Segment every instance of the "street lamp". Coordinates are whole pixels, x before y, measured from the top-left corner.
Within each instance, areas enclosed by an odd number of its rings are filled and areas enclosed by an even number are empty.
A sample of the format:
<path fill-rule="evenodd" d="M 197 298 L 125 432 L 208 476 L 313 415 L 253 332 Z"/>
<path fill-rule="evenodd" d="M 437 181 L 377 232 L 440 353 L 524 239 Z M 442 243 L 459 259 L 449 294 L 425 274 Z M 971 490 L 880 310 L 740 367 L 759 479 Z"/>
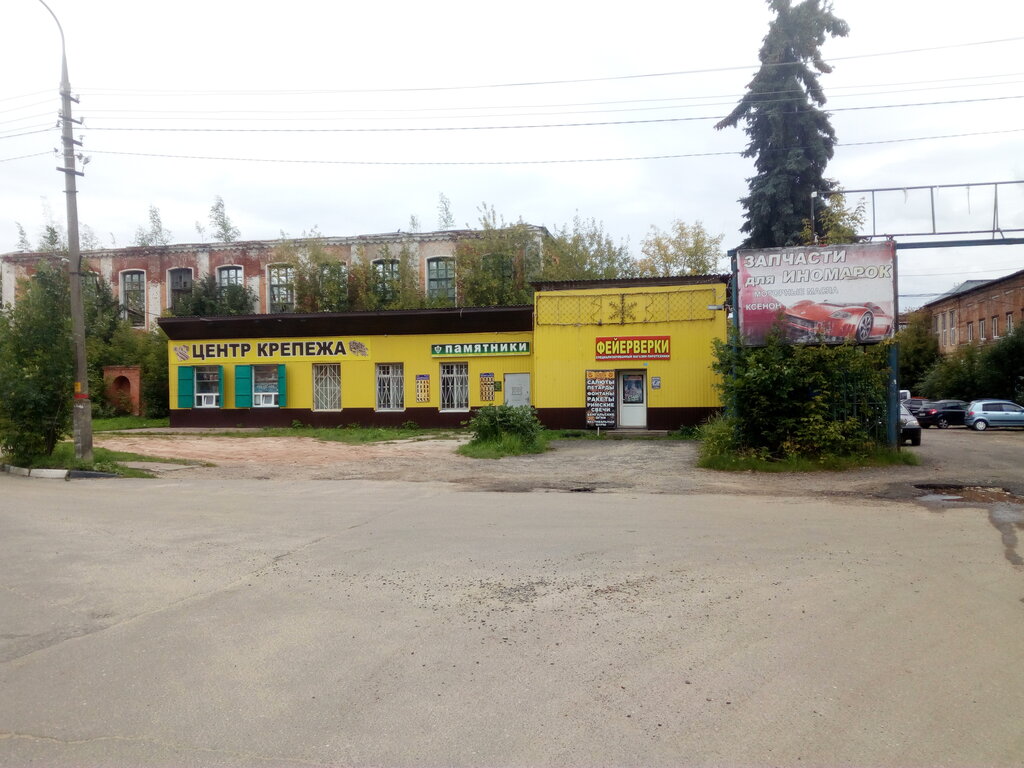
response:
<path fill-rule="evenodd" d="M 815 219 L 815 201 L 818 196 L 818 190 L 812 190 L 810 194 L 810 222 L 812 238 L 814 244 L 818 244 L 818 238 Z"/>
<path fill-rule="evenodd" d="M 74 146 L 81 146 L 81 142 L 74 139 L 72 130 L 74 121 L 71 110 L 72 95 L 69 81 L 64 33 L 58 18 L 44 0 L 38 0 L 54 19 L 60 32 L 62 49 L 62 75 L 60 89 L 62 100 L 62 109 L 61 113 L 64 166 L 56 169 L 65 174 L 65 186 L 67 218 L 70 292 L 70 303 L 74 356 L 74 376 L 73 427 L 76 458 L 88 462 L 93 461 L 93 442 L 85 338 L 84 307 L 82 291 L 82 261 L 80 249 L 77 202 L 76 176 L 85 174 L 76 170 Z"/>

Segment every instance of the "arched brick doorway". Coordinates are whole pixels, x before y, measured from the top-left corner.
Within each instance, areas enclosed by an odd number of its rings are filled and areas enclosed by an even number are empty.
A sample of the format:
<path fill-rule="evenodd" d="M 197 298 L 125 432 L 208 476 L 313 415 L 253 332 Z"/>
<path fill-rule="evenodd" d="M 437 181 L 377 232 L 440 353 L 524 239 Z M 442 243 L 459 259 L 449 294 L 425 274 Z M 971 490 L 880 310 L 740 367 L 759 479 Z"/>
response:
<path fill-rule="evenodd" d="M 105 401 L 118 412 L 139 416 L 141 412 L 140 395 L 140 366 L 106 366 L 104 369 Z"/>

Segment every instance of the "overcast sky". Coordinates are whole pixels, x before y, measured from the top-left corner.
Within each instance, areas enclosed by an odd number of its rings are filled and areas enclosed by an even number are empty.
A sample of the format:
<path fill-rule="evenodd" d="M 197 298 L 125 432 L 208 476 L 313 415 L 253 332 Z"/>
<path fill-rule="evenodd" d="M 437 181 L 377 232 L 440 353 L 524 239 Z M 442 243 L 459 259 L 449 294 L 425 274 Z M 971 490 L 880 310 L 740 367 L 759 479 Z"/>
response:
<path fill-rule="evenodd" d="M 414 215 L 423 231 L 437 229 L 439 194 L 449 197 L 456 226 L 476 226 L 480 204 L 492 204 L 501 216 L 557 229 L 577 216 L 595 219 L 636 254 L 651 224 L 667 230 L 673 220 L 700 221 L 728 247 L 738 246 L 751 160 L 739 157 L 747 138 L 740 128 L 715 131 L 712 125 L 735 105 L 756 69 L 757 53 L 771 17 L 763 0 L 607 3 L 521 0 L 517 3 L 443 2 L 330 3 L 314 0 L 180 0 L 164 3 L 117 0 L 47 0 L 65 30 L 70 77 L 90 161 L 79 183 L 79 216 L 105 247 L 129 245 L 155 205 L 175 242 L 200 242 L 216 195 L 246 240 L 298 235 L 316 226 L 323 235 L 343 236 L 407 230 Z M 849 38 L 829 40 L 822 50 L 836 70 L 822 79 L 840 145 L 826 173 L 848 190 L 1024 180 L 1024 1 L 835 0 L 835 12 L 851 25 Z M 58 28 L 39 0 L 3 0 L 0 20 L 0 253 L 16 250 L 18 222 L 35 244 L 49 209 L 57 222 L 64 222 L 63 176 L 57 172 L 60 48 Z M 917 306 L 965 279 L 993 278 L 1024 268 L 1024 248 L 993 247 L 900 252 L 901 306 Z M 992 188 L 942 189 L 936 196 L 937 230 L 991 230 L 994 213 Z M 879 233 L 931 231 L 928 191 L 879 194 L 867 221 Z M 1000 187 L 998 213 L 1002 229 L 1024 228 L 1024 184 Z"/>

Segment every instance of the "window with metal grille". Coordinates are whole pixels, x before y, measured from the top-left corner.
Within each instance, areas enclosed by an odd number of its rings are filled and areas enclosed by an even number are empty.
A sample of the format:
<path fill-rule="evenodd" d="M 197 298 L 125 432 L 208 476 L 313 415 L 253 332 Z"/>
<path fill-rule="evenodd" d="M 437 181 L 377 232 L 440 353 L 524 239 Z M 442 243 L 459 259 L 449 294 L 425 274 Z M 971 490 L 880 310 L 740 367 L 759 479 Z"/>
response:
<path fill-rule="evenodd" d="M 224 288 L 230 285 L 242 285 L 243 279 L 243 268 L 240 266 L 224 266 L 217 269 L 217 281 L 218 287 Z"/>
<path fill-rule="evenodd" d="M 404 372 L 402 363 L 383 363 L 376 365 L 377 401 L 377 411 L 404 410 Z"/>
<path fill-rule="evenodd" d="M 289 265 L 272 265 L 268 267 L 269 287 L 269 313 L 280 313 L 293 312 L 295 303 L 294 292 L 294 268 Z"/>
<path fill-rule="evenodd" d="M 194 392 L 196 408 L 210 407 L 215 408 L 220 407 L 220 385 L 219 378 L 220 370 L 219 366 L 197 366 L 195 370 L 195 387 Z"/>
<path fill-rule="evenodd" d="M 454 302 L 456 296 L 455 273 L 455 260 L 451 258 L 432 258 L 427 261 L 428 283 L 427 287 L 429 299 Z"/>
<path fill-rule="evenodd" d="M 440 386 L 441 395 L 440 410 L 469 410 L 469 386 L 468 363 L 441 363 Z"/>
<path fill-rule="evenodd" d="M 319 411 L 341 410 L 341 387 L 340 364 L 335 363 L 313 364 L 313 409 Z"/>
<path fill-rule="evenodd" d="M 127 319 L 133 327 L 145 327 L 146 323 L 145 309 L 145 288 L 146 280 L 144 271 L 139 270 L 121 273 L 121 288 L 122 316 Z"/>
<path fill-rule="evenodd" d="M 175 309 L 181 301 L 191 296 L 193 285 L 193 276 L 191 268 L 177 268 L 169 270 L 170 298 L 170 306 Z"/>

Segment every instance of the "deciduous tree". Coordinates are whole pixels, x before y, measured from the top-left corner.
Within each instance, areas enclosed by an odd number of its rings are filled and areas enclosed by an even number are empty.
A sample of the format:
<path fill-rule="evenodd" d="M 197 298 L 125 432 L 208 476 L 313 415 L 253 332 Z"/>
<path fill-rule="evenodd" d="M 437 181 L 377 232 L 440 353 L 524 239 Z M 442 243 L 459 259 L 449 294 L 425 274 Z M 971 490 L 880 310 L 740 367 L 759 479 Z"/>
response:
<path fill-rule="evenodd" d="M 240 236 L 240 231 L 232 222 L 226 213 L 224 199 L 219 195 L 215 197 L 215 201 L 210 210 L 209 220 L 212 228 L 212 236 L 216 242 L 236 242 Z"/>
<path fill-rule="evenodd" d="M 533 292 L 530 282 L 540 276 L 541 267 L 541 247 L 535 232 L 523 222 L 508 223 L 496 213 L 493 207 L 485 204 L 480 207 L 480 235 L 473 239 L 460 241 L 456 247 L 456 277 L 460 302 L 463 306 L 489 306 L 530 304 Z"/>
<path fill-rule="evenodd" d="M 540 279 L 549 281 L 612 279 L 637 276 L 637 264 L 630 254 L 626 244 L 614 242 L 604 230 L 602 224 L 593 219 L 585 220 L 577 215 L 571 224 L 556 228 L 550 237 L 545 239 L 543 247 L 543 266 Z"/>
<path fill-rule="evenodd" d="M 28 463 L 37 457 L 50 455 L 59 440 L 71 431 L 73 364 L 69 310 L 69 286 L 66 271 L 44 262 L 26 283 L 16 305 L 0 311 L 0 450 L 16 463 Z"/>
<path fill-rule="evenodd" d="M 134 244 L 137 246 L 157 246 L 170 244 L 171 238 L 171 232 L 163 227 L 161 216 L 158 207 L 150 205 L 148 213 L 148 217 L 149 221 L 148 226 L 141 226 L 136 229 Z"/>
<path fill-rule="evenodd" d="M 676 219 L 668 232 L 663 232 L 655 226 L 651 227 L 641 246 L 642 257 L 638 263 L 639 275 L 647 277 L 663 277 L 714 273 L 722 256 L 721 247 L 723 235 L 711 236 L 699 221 L 692 225 Z"/>

